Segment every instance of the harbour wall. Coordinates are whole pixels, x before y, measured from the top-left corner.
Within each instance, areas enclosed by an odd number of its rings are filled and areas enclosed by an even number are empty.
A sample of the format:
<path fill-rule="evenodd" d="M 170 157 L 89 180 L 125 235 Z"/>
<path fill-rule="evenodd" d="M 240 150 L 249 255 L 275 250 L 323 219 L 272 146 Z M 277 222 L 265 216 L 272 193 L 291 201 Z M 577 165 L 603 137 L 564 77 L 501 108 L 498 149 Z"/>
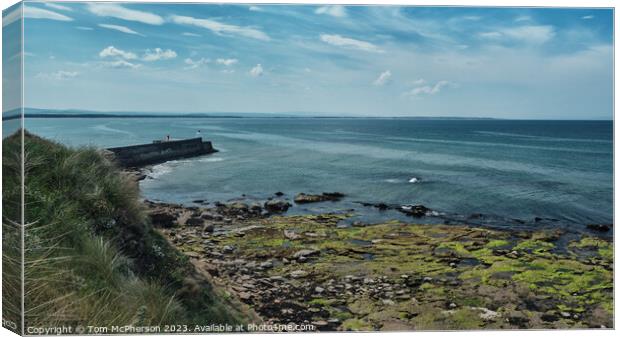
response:
<path fill-rule="evenodd" d="M 211 141 L 203 141 L 201 137 L 188 139 L 165 141 L 157 141 L 147 144 L 108 148 L 107 150 L 113 153 L 116 161 L 123 167 L 136 167 L 161 163 L 172 160 L 191 157 L 199 156 L 217 152 L 213 147 Z"/>

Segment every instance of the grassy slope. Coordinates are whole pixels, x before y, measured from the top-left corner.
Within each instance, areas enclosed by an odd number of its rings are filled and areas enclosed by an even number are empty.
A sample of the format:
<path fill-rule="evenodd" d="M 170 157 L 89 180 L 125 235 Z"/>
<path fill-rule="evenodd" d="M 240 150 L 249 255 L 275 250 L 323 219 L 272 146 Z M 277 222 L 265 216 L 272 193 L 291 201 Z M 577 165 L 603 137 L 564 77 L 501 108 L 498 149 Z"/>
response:
<path fill-rule="evenodd" d="M 186 257 L 175 250 L 151 227 L 138 199 L 137 186 L 120 172 L 116 166 L 94 149 L 73 150 L 27 133 L 25 138 L 26 210 L 26 326 L 41 326 L 74 324 L 93 325 L 129 325 L 237 323 L 245 320 L 245 315 L 215 290 L 208 281 L 197 274 Z M 19 180 L 3 177 L 4 211 L 3 228 L 11 224 L 6 219 L 15 218 L 19 186 Z M 3 142 L 3 168 L 6 174 L 15 171 L 20 138 L 12 135 Z M 20 250 L 6 251 L 9 258 Z M 10 309 L 18 304 L 15 300 L 7 304 Z M 5 240 L 15 240 L 19 237 L 6 236 Z M 4 241 L 5 247 L 11 246 L 11 241 Z"/>

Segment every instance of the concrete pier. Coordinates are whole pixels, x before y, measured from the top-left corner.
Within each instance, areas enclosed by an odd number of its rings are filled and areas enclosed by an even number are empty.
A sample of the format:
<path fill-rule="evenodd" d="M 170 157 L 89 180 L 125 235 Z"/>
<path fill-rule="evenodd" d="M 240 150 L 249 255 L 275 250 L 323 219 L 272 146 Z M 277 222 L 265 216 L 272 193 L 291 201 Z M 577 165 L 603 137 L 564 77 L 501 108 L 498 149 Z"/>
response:
<path fill-rule="evenodd" d="M 217 152 L 213 147 L 211 141 L 203 141 L 201 137 L 188 139 L 165 141 L 154 141 L 154 143 L 110 148 L 107 150 L 113 153 L 116 161 L 123 167 L 137 167 L 161 163 L 172 160 L 199 156 Z"/>

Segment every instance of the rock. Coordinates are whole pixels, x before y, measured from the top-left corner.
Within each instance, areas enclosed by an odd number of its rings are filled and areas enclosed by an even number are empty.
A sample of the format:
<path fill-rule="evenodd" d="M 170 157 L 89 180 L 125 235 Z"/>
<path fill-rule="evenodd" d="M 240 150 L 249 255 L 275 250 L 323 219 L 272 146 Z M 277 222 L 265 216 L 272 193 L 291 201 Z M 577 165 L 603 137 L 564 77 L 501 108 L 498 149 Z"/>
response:
<path fill-rule="evenodd" d="M 318 287 L 315 287 L 314 291 L 319 294 L 323 293 L 325 289 L 321 287 L 317 286 Z"/>
<path fill-rule="evenodd" d="M 201 204 L 205 202 L 206 201 L 202 199 L 199 199 L 191 201 L 194 203 Z"/>
<path fill-rule="evenodd" d="M 612 225 L 610 224 L 588 224 L 586 227 L 590 230 L 600 232 L 607 232 L 611 229 Z"/>
<path fill-rule="evenodd" d="M 328 325 L 328 322 L 323 320 L 318 320 L 320 321 L 312 321 L 311 324 L 315 326 L 321 328 L 319 327 L 324 327 Z"/>
<path fill-rule="evenodd" d="M 310 194 L 300 193 L 296 195 L 294 199 L 295 203 L 301 204 L 306 203 L 310 203 L 328 201 L 338 201 L 345 196 L 343 193 L 337 192 L 331 193 L 323 193 L 319 195 L 317 194 Z"/>
<path fill-rule="evenodd" d="M 308 258 L 308 257 L 317 255 L 321 254 L 319 250 L 308 249 L 304 249 L 295 253 L 293 256 L 294 259 Z"/>
<path fill-rule="evenodd" d="M 284 200 L 278 199 L 272 199 L 274 200 L 269 200 L 264 204 L 264 208 L 268 211 L 272 213 L 279 213 L 286 212 L 291 205 L 290 203 Z"/>
<path fill-rule="evenodd" d="M 499 317 L 500 315 L 498 312 L 491 310 L 487 308 L 481 307 L 477 307 L 479 308 L 474 308 L 480 311 L 479 316 L 482 319 L 486 321 L 490 321 L 495 319 Z"/>
<path fill-rule="evenodd" d="M 199 253 L 190 251 L 191 252 L 185 252 L 185 256 L 186 255 L 192 258 L 199 258 L 201 257 L 201 253 L 200 255 Z"/>
<path fill-rule="evenodd" d="M 383 299 L 382 302 L 384 305 L 393 305 L 396 303 L 393 300 L 389 299 Z"/>
<path fill-rule="evenodd" d="M 508 316 L 506 319 L 507 322 L 513 325 L 515 325 L 521 328 L 527 328 L 527 324 L 529 321 L 528 317 L 522 312 L 518 311 L 513 311 L 508 314 Z"/>
<path fill-rule="evenodd" d="M 271 261 L 267 261 L 262 263 L 258 266 L 263 269 L 268 269 L 273 267 L 273 263 Z"/>
<path fill-rule="evenodd" d="M 262 211 L 262 207 L 261 205 L 257 203 L 252 203 L 254 204 L 250 205 L 250 210 L 252 213 L 256 213 L 260 214 Z"/>
<path fill-rule="evenodd" d="M 150 216 L 152 224 L 159 227 L 166 228 L 174 227 L 175 225 L 176 216 L 164 211 L 161 212 L 151 213 Z"/>
<path fill-rule="evenodd" d="M 251 298 L 251 294 L 246 292 L 240 292 L 238 293 L 239 299 L 244 300 L 242 301 L 249 300 Z"/>
<path fill-rule="evenodd" d="M 306 271 L 302 270 L 296 270 L 292 272 L 291 271 L 290 276 L 295 279 L 301 278 L 303 278 L 309 275 L 308 274 Z"/>
<path fill-rule="evenodd" d="M 285 237 L 290 240 L 296 240 L 302 238 L 302 236 L 294 231 L 293 230 L 285 229 L 283 232 L 284 237 Z"/>
<path fill-rule="evenodd" d="M 345 194 L 338 192 L 325 192 L 321 195 L 331 201 L 337 201 L 345 197 Z"/>
<path fill-rule="evenodd" d="M 186 225 L 189 226 L 199 226 L 203 224 L 205 220 L 199 217 L 193 217 L 186 220 Z"/>
<path fill-rule="evenodd" d="M 245 213 L 249 210 L 249 206 L 247 204 L 240 202 L 235 202 L 233 203 L 228 205 L 228 209 L 232 212 L 237 214 L 241 213 Z"/>
<path fill-rule="evenodd" d="M 389 206 L 387 204 L 383 203 L 378 203 L 374 205 L 374 207 L 382 211 L 385 210 L 389 209 Z"/>
<path fill-rule="evenodd" d="M 410 216 L 419 217 L 426 216 L 427 212 L 431 211 L 430 209 L 422 205 L 404 205 L 397 209 L 400 211 L 400 212 Z"/>
<path fill-rule="evenodd" d="M 213 233 L 214 231 L 214 225 L 210 223 L 203 225 L 203 232 L 209 233 Z"/>
<path fill-rule="evenodd" d="M 451 309 L 453 309 L 457 308 L 457 305 L 456 304 L 452 302 L 453 303 L 451 303 L 447 306 Z"/>
<path fill-rule="evenodd" d="M 560 316 L 562 316 L 564 318 L 571 318 L 572 315 L 570 313 L 566 312 L 560 312 Z"/>
<path fill-rule="evenodd" d="M 280 197 L 284 195 L 284 193 L 280 191 L 279 191 L 275 193 L 274 194 L 274 195 Z"/>
<path fill-rule="evenodd" d="M 551 313 L 546 313 L 540 316 L 543 321 L 550 322 L 554 322 L 558 320 L 558 318 L 555 314 Z"/>
<path fill-rule="evenodd" d="M 223 252 L 229 254 L 227 253 L 232 253 L 235 249 L 234 247 L 230 245 L 227 245 L 222 248 L 222 250 Z"/>

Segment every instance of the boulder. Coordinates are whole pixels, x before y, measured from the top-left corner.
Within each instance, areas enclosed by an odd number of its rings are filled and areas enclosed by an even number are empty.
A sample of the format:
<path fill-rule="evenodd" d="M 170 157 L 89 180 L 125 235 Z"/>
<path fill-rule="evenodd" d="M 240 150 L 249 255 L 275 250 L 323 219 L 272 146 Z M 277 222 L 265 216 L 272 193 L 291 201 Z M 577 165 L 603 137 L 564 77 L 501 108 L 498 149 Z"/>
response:
<path fill-rule="evenodd" d="M 302 236 L 294 231 L 293 230 L 285 229 L 283 232 L 284 237 L 285 237 L 290 240 L 296 240 L 302 238 Z"/>
<path fill-rule="evenodd" d="M 426 216 L 427 212 L 431 211 L 431 210 L 423 205 L 403 205 L 398 209 L 400 212 L 410 216 L 419 217 Z"/>
<path fill-rule="evenodd" d="M 301 250 L 296 252 L 293 256 L 294 259 L 307 259 L 308 257 L 315 256 L 320 254 L 320 252 L 319 250 L 307 249 L 303 249 Z"/>
<path fill-rule="evenodd" d="M 214 225 L 210 223 L 203 225 L 203 232 L 212 233 L 214 232 Z"/>
<path fill-rule="evenodd" d="M 189 226 L 198 226 L 203 225 L 204 221 L 205 220 L 200 217 L 193 217 L 186 220 L 186 225 Z"/>
<path fill-rule="evenodd" d="M 160 212 L 156 212 L 150 214 L 151 221 L 153 225 L 158 227 L 167 228 L 174 227 L 175 225 L 176 216 L 164 211 Z"/>
<path fill-rule="evenodd" d="M 309 194 L 301 193 L 297 194 L 294 199 L 295 203 L 301 204 L 306 203 L 311 203 L 327 201 L 338 201 L 345 196 L 343 193 L 337 192 L 327 192 L 320 194 Z"/>
<path fill-rule="evenodd" d="M 303 278 L 309 275 L 308 274 L 306 271 L 302 270 L 296 270 L 292 272 L 291 271 L 290 276 L 295 279 L 299 278 Z"/>
<path fill-rule="evenodd" d="M 590 230 L 600 232 L 607 232 L 611 229 L 612 225 L 610 224 L 588 224 L 586 227 Z"/>
<path fill-rule="evenodd" d="M 268 211 L 272 213 L 279 213 L 286 212 L 291 205 L 290 203 L 284 200 L 278 199 L 272 199 L 274 200 L 269 200 L 264 204 L 264 208 Z"/>

